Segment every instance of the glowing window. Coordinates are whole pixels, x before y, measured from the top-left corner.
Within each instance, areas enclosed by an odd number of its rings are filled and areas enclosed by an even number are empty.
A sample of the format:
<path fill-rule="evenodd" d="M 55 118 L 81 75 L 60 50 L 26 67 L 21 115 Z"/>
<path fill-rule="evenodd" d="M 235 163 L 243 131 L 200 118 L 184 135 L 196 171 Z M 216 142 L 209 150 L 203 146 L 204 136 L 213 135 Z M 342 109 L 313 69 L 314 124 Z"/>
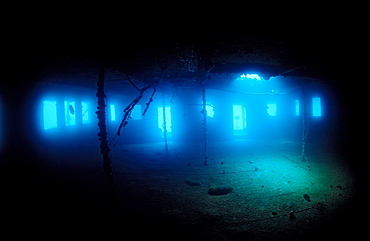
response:
<path fill-rule="evenodd" d="M 295 100 L 295 115 L 298 116 L 299 116 L 300 113 L 299 100 Z"/>
<path fill-rule="evenodd" d="M 245 108 L 241 105 L 233 105 L 233 119 L 234 135 L 239 135 L 244 134 L 244 130 L 246 127 L 246 113 Z"/>
<path fill-rule="evenodd" d="M 116 121 L 116 116 L 115 105 L 110 105 L 110 120 L 112 121 Z"/>
<path fill-rule="evenodd" d="M 75 102 L 64 101 L 65 112 L 65 116 L 66 126 L 69 126 L 76 125 L 75 105 Z"/>
<path fill-rule="evenodd" d="M 158 126 L 164 133 L 164 125 L 165 125 L 167 132 L 172 132 L 172 127 L 171 129 L 172 124 L 171 119 L 171 107 L 167 106 L 165 108 L 165 113 L 163 113 L 163 107 L 158 107 Z M 165 118 L 164 120 L 164 116 L 165 114 Z"/>
<path fill-rule="evenodd" d="M 318 97 L 316 97 L 312 99 L 313 115 L 314 116 L 321 116 L 321 99 Z"/>
<path fill-rule="evenodd" d="M 43 112 L 44 130 L 45 130 L 58 127 L 57 126 L 57 114 L 56 101 L 43 101 Z"/>
<path fill-rule="evenodd" d="M 90 123 L 90 103 L 88 102 L 81 102 L 82 108 L 82 122 L 83 124 L 88 123 Z"/>
<path fill-rule="evenodd" d="M 214 117 L 214 108 L 212 104 L 208 103 L 207 102 L 206 108 L 207 116 L 210 117 Z"/>
<path fill-rule="evenodd" d="M 277 108 L 276 103 L 271 103 L 267 104 L 267 112 L 269 116 L 276 116 L 277 112 Z"/>
<path fill-rule="evenodd" d="M 135 106 L 131 113 L 131 119 L 135 120 L 139 120 L 142 119 L 142 114 L 141 105 L 135 105 Z"/>

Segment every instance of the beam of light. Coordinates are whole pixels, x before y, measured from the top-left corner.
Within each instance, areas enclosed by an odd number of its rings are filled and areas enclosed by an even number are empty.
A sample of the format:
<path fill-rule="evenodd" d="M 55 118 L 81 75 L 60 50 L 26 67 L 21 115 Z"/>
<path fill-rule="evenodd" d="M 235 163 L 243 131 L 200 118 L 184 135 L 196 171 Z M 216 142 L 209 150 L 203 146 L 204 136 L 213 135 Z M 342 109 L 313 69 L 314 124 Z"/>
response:
<path fill-rule="evenodd" d="M 320 115 L 321 117 L 321 101 L 320 97 L 316 97 L 312 98 L 313 116 L 319 117 Z"/>
<path fill-rule="evenodd" d="M 43 102 L 43 114 L 44 130 L 55 128 L 57 128 L 57 112 L 56 101 L 52 101 L 46 100 L 44 101 Z"/>

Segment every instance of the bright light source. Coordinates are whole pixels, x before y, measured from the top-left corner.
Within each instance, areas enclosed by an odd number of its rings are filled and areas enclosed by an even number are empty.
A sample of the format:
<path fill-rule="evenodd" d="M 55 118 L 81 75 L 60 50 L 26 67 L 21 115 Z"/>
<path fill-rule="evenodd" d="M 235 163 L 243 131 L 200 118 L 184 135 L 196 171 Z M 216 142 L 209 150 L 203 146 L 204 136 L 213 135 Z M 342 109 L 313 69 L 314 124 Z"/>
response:
<path fill-rule="evenodd" d="M 171 125 L 172 127 L 171 115 L 171 107 L 167 106 L 165 108 L 165 112 L 164 114 L 163 111 L 163 107 L 158 107 L 158 128 L 160 128 L 163 133 L 164 131 L 164 123 L 166 128 L 166 129 L 168 133 L 173 131 L 172 130 Z M 165 113 L 165 121 L 164 119 L 164 115 Z"/>
<path fill-rule="evenodd" d="M 69 126 L 76 125 L 75 105 L 75 102 L 64 101 L 65 112 L 65 116 L 66 126 Z"/>
<path fill-rule="evenodd" d="M 44 130 L 45 130 L 58 127 L 57 126 L 57 114 L 56 101 L 43 101 L 43 112 L 44 126 Z"/>
<path fill-rule="evenodd" d="M 321 116 L 321 101 L 320 97 L 314 97 L 316 98 L 312 98 L 313 114 L 313 116 Z"/>
<path fill-rule="evenodd" d="M 295 115 L 298 116 L 299 116 L 300 112 L 299 104 L 299 100 L 295 100 Z"/>
<path fill-rule="evenodd" d="M 90 103 L 88 102 L 81 102 L 82 108 L 82 122 L 83 124 L 90 123 L 90 117 L 89 119 L 90 111 Z"/>
<path fill-rule="evenodd" d="M 276 103 L 269 103 L 271 104 L 267 104 L 267 112 L 269 116 L 276 116 L 277 110 Z"/>
<path fill-rule="evenodd" d="M 207 116 L 210 117 L 214 117 L 214 108 L 212 104 L 208 103 L 207 102 L 206 108 Z"/>
<path fill-rule="evenodd" d="M 246 74 L 248 75 L 243 74 L 239 77 L 244 78 L 253 79 L 258 81 L 262 79 L 261 78 L 258 74 Z"/>
<path fill-rule="evenodd" d="M 115 105 L 110 105 L 110 120 L 112 121 L 116 121 L 116 116 Z"/>

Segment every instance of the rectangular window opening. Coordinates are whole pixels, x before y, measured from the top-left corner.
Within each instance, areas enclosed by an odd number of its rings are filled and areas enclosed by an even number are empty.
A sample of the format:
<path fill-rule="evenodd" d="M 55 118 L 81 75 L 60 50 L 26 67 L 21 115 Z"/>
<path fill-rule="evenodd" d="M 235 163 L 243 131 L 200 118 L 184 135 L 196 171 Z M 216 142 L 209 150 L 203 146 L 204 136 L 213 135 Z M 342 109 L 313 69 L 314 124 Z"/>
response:
<path fill-rule="evenodd" d="M 320 97 L 316 97 L 312 98 L 312 100 L 313 113 L 312 115 L 316 117 L 317 117 L 321 116 L 322 112 L 321 114 L 321 101 Z"/>
<path fill-rule="evenodd" d="M 241 105 L 233 105 L 233 121 L 234 135 L 241 135 L 245 134 L 246 122 L 246 112 L 245 107 L 244 107 Z"/>
<path fill-rule="evenodd" d="M 66 101 L 64 102 L 65 112 L 65 116 L 66 126 L 71 126 L 76 125 L 75 105 L 75 102 Z"/>
<path fill-rule="evenodd" d="M 55 128 L 57 128 L 57 112 L 56 101 L 52 101 L 46 100 L 44 101 L 43 102 L 43 118 L 44 130 Z"/>
<path fill-rule="evenodd" d="M 88 102 L 81 102 L 82 108 L 82 122 L 83 124 L 90 123 L 90 103 Z"/>

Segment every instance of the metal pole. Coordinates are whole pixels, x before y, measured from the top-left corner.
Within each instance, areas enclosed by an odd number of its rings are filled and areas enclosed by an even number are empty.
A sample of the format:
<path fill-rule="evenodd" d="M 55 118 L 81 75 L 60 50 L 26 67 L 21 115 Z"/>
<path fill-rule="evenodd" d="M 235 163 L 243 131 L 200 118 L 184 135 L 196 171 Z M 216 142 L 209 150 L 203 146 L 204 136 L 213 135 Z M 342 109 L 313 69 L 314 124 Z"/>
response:
<path fill-rule="evenodd" d="M 302 97 L 303 95 L 302 102 L 303 110 L 302 117 L 303 115 L 302 126 L 302 154 L 301 152 L 302 161 L 307 161 L 308 159 L 305 152 L 306 147 L 306 143 L 308 130 L 308 123 L 307 112 L 306 93 L 305 86 L 303 86 L 302 91 Z"/>
<path fill-rule="evenodd" d="M 166 114 L 165 97 L 165 93 L 163 93 L 163 124 L 164 136 L 165 148 L 165 152 L 168 153 L 168 149 L 167 136 L 167 132 L 166 123 L 167 125 L 166 118 Z"/>

